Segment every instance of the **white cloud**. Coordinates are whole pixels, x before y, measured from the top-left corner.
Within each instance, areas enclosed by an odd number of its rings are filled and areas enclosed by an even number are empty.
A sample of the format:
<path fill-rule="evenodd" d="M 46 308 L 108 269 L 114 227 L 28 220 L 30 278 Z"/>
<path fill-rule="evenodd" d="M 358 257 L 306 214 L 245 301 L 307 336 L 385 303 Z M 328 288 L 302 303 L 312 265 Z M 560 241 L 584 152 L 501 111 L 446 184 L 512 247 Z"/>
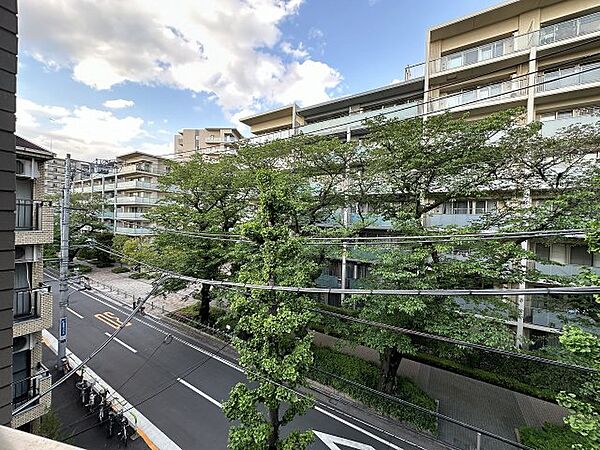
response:
<path fill-rule="evenodd" d="M 103 107 L 104 106 L 111 109 L 121 109 L 131 107 L 135 105 L 134 101 L 130 100 L 120 99 L 116 99 L 112 100 L 108 100 L 103 103 Z"/>
<path fill-rule="evenodd" d="M 294 48 L 290 42 L 286 41 L 281 43 L 280 47 L 283 52 L 291 56 L 296 59 L 305 59 L 309 56 L 309 52 L 305 49 L 302 42 L 299 43 L 298 47 Z"/>
<path fill-rule="evenodd" d="M 290 98 L 306 103 L 327 98 L 329 89 L 338 85 L 342 79 L 341 74 L 325 63 L 307 59 L 301 64 L 295 61 L 285 62 L 278 53 L 287 50 L 297 59 L 308 58 L 306 51 L 301 45 L 296 48 L 281 44 L 281 24 L 296 14 L 304 0 L 178 0 L 175 7 L 166 7 L 163 0 L 104 0 L 100 2 L 85 0 L 22 0 L 20 15 L 21 44 L 24 51 L 53 69 L 64 68 L 71 70 L 74 79 L 95 89 L 104 90 L 125 82 L 168 86 L 211 95 L 227 114 L 258 105 L 268 107 Z M 320 30 L 312 29 L 313 40 L 324 37 Z M 311 82 L 301 82 L 299 75 Z"/>
<path fill-rule="evenodd" d="M 90 108 L 85 106 L 69 109 L 57 106 L 41 105 L 29 100 L 18 97 L 17 102 L 17 133 L 27 138 L 42 142 L 48 146 L 52 143 L 52 150 L 61 155 L 70 152 L 74 158 L 91 160 L 97 157 L 109 158 L 133 149 L 133 142 L 138 138 L 148 138 L 149 134 L 143 129 L 144 121 L 141 117 L 128 116 L 123 118 L 116 117 L 112 112 Z M 143 144 L 135 148 L 140 150 L 144 147 L 157 145 L 152 143 Z"/>

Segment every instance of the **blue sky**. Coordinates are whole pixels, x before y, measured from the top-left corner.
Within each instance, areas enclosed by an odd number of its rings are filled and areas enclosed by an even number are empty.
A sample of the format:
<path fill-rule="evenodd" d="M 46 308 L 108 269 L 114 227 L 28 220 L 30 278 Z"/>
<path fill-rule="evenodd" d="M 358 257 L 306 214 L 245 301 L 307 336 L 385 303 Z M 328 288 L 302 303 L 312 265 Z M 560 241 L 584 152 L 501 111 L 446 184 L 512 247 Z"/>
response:
<path fill-rule="evenodd" d="M 100 3 L 81 0 L 20 0 L 20 41 L 17 128 L 18 133 L 52 149 L 60 155 L 70 151 L 75 158 L 111 157 L 133 149 L 159 154 L 170 153 L 172 136 L 178 129 L 237 124 L 240 117 L 294 101 L 308 104 L 381 86 L 403 77 L 405 65 L 424 61 L 425 32 L 429 27 L 498 3 L 494 0 L 176 0 L 168 2 L 157 0 L 106 0 Z"/>

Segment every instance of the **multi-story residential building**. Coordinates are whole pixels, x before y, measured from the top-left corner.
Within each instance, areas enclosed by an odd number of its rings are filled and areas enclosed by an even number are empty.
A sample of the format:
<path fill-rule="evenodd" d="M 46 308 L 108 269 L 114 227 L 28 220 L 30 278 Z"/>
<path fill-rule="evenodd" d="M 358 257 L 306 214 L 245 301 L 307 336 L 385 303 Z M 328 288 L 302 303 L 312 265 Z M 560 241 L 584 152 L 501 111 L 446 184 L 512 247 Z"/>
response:
<path fill-rule="evenodd" d="M 43 200 L 45 163 L 54 156 L 51 152 L 16 135 L 16 189 L 13 316 L 12 395 L 13 409 L 50 386 L 51 380 L 48 370 L 42 365 L 42 330 L 52 325 L 52 296 L 43 279 L 43 245 L 53 241 L 53 211 L 49 203 Z M 51 395 L 46 395 L 36 404 L 14 416 L 12 420 L 12 427 L 29 429 L 32 423 L 47 411 L 50 405 Z"/>
<path fill-rule="evenodd" d="M 306 107 L 292 105 L 258 114 L 241 120 L 257 135 L 248 141 L 258 143 L 289 137 L 299 133 L 339 135 L 342 139 L 353 139 L 363 133 L 363 120 L 381 114 L 390 117 L 406 118 L 431 115 L 447 111 L 469 114 L 474 119 L 510 107 L 525 107 L 528 122 L 538 120 L 543 123 L 542 134 L 548 136 L 571 124 L 597 122 L 600 103 L 600 55 L 597 51 L 600 34 L 600 0 L 542 0 L 538 1 L 512 0 L 477 13 L 432 28 L 426 33 L 426 63 L 407 66 L 404 82 Z M 584 267 L 600 272 L 600 256 L 591 254 L 580 240 L 571 238 L 547 248 L 533 241 L 526 245 L 549 263 L 538 262 L 529 264 L 547 275 L 574 274 Z M 522 297 L 516 300 L 520 311 L 519 319 L 510 322 L 517 330 L 518 339 L 544 337 L 558 333 L 565 318 L 577 316 L 576 310 L 559 314 L 546 310 L 538 300 Z M 432 210 L 424 220 L 426 226 L 467 225 L 486 213 L 502 207 L 498 199 L 457 199 Z M 368 265 L 350 258 L 344 271 L 338 260 L 316 281 L 329 287 L 352 286 L 355 280 L 368 272 Z M 382 230 L 389 229 L 390 223 L 377 219 L 371 228 Z M 534 199 L 543 193 L 531 192 Z M 329 301 L 340 301 L 333 295 Z M 355 205 L 363 209 L 369 205 Z"/>
<path fill-rule="evenodd" d="M 15 130 L 17 53 L 18 49 L 17 38 L 17 2 L 4 2 L 0 10 L 0 26 L 3 30 L 0 34 L 0 87 L 0 115 L 2 119 L 0 123 L 0 282 L 0 425 L 10 425 L 12 418 L 12 401 L 13 397 L 12 380 L 12 368 L 14 272 L 15 206 Z"/>
<path fill-rule="evenodd" d="M 101 217 L 115 234 L 133 235 L 145 235 L 152 234 L 150 221 L 145 218 L 144 213 L 157 202 L 161 195 L 158 184 L 158 177 L 167 171 L 166 158 L 140 152 L 132 152 L 118 157 L 112 169 L 94 173 L 88 177 L 73 181 L 73 192 L 93 195 L 98 193 L 103 200 L 104 206 Z"/>
<path fill-rule="evenodd" d="M 65 161 L 63 158 L 54 158 L 46 162 L 45 169 L 45 178 L 44 182 L 45 192 L 46 196 L 54 196 L 61 195 L 64 183 Z M 88 162 L 71 159 L 71 166 L 74 170 L 73 180 L 78 180 L 86 177 L 86 173 L 89 177 L 90 167 L 90 163 Z"/>
<path fill-rule="evenodd" d="M 188 159 L 196 152 L 209 157 L 217 157 L 220 155 L 233 152 L 235 148 L 234 143 L 244 137 L 239 132 L 236 128 L 218 127 L 211 128 L 189 129 L 183 129 L 174 135 L 174 153 L 182 159 Z"/>

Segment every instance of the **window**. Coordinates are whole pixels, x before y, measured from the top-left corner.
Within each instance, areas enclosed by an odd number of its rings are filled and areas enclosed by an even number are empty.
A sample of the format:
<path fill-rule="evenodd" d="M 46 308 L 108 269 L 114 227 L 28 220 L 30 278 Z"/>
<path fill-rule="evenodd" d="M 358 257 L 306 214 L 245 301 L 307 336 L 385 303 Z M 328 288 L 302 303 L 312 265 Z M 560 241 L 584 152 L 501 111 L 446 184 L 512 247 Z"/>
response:
<path fill-rule="evenodd" d="M 575 110 L 566 110 L 562 111 L 558 111 L 556 114 L 556 118 L 558 119 L 562 119 L 569 118 L 573 117 L 574 111 Z"/>
<path fill-rule="evenodd" d="M 535 248 L 535 253 L 539 260 L 549 261 L 550 259 L 550 246 L 540 243 L 536 243 Z"/>
<path fill-rule="evenodd" d="M 574 245 L 570 247 L 570 258 L 569 263 L 579 265 L 592 265 L 592 255 L 588 251 L 588 247 L 585 245 Z"/>
<path fill-rule="evenodd" d="M 29 390 L 30 358 L 30 350 L 25 350 L 17 353 L 13 353 L 13 361 L 12 365 L 13 375 L 13 403 L 17 404 L 27 399 Z"/>

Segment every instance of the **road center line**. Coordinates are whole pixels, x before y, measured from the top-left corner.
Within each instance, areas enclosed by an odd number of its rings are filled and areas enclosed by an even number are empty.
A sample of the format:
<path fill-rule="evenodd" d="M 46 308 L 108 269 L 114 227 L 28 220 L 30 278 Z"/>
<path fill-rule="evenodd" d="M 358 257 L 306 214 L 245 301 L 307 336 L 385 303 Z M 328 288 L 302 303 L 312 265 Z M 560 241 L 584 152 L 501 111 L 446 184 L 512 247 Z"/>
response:
<path fill-rule="evenodd" d="M 114 336 L 113 340 L 120 344 L 129 350 L 134 353 L 137 353 L 137 350 L 125 343 L 119 339 L 115 337 Z M 104 334 L 109 337 L 111 336 L 111 334 L 107 332 L 104 333 Z"/>
<path fill-rule="evenodd" d="M 84 319 L 84 316 L 80 315 L 80 314 L 73 310 L 69 307 L 65 308 L 71 313 L 80 319 Z"/>
<path fill-rule="evenodd" d="M 179 378 L 176 380 L 201 396 L 215 405 L 220 408 L 222 408 L 222 404 L 210 396 L 188 382 L 181 378 Z"/>

